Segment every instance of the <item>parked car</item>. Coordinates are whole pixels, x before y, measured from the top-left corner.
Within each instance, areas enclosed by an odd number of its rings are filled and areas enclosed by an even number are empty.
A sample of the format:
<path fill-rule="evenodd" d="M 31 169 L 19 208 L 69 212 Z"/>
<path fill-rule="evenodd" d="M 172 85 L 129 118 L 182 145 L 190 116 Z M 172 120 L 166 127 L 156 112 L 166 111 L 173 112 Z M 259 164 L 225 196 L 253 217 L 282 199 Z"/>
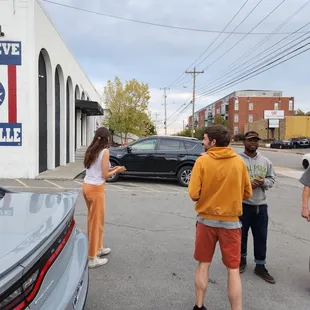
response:
<path fill-rule="evenodd" d="M 12 192 L 0 186 L 0 306 L 0 310 L 21 309 L 49 310 L 62 309 L 83 309 L 85 304 L 88 290 L 88 244 L 86 235 L 76 228 L 74 217 L 75 206 L 78 194 L 74 192 L 67 192 L 56 194 L 38 194 L 29 192 L 25 193 Z"/>
<path fill-rule="evenodd" d="M 309 167 L 310 159 L 310 153 L 306 153 L 308 154 L 303 155 L 302 160 L 302 166 L 305 168 L 303 169 L 307 169 Z"/>
<path fill-rule="evenodd" d="M 289 141 L 291 140 L 277 140 L 273 141 L 270 145 L 270 148 L 285 149 L 289 149 L 293 148 L 293 144 Z"/>
<path fill-rule="evenodd" d="M 192 169 L 196 160 L 204 151 L 203 145 L 198 139 L 185 137 L 173 136 L 153 136 L 140 139 L 124 147 L 110 148 L 110 162 L 112 166 L 123 165 L 128 169 L 121 175 L 128 176 L 146 177 L 150 178 L 155 177 L 176 179 L 180 185 L 185 187 L 188 186 Z M 119 174 L 111 177 L 107 182 L 116 182 L 120 176 Z"/>
<path fill-rule="evenodd" d="M 307 138 L 293 138 L 289 140 L 292 144 L 294 149 L 295 148 L 309 148 L 309 139 Z"/>

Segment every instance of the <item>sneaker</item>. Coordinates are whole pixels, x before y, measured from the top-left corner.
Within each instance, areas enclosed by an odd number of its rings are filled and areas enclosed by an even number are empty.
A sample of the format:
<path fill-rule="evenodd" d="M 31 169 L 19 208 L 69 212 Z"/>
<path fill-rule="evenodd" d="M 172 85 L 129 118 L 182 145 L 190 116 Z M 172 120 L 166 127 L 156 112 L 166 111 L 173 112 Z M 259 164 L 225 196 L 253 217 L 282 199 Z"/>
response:
<path fill-rule="evenodd" d="M 257 275 L 267 282 L 273 284 L 275 284 L 275 279 L 269 274 L 267 268 L 266 270 L 265 265 L 259 265 L 257 264 L 255 269 L 254 272 Z"/>
<path fill-rule="evenodd" d="M 92 259 L 89 259 L 88 266 L 89 268 L 93 268 L 98 267 L 104 265 L 108 262 L 108 259 L 104 258 L 103 259 L 96 257 Z"/>
<path fill-rule="evenodd" d="M 107 255 L 111 252 L 111 249 L 109 248 L 101 248 L 98 253 L 97 256 L 99 257 Z"/>
<path fill-rule="evenodd" d="M 239 269 L 240 273 L 243 273 L 245 271 L 247 263 L 246 257 L 241 257 L 241 259 Z"/>
<path fill-rule="evenodd" d="M 203 305 L 200 309 L 196 304 L 194 308 L 192 309 L 194 310 L 207 310 L 207 308 Z"/>

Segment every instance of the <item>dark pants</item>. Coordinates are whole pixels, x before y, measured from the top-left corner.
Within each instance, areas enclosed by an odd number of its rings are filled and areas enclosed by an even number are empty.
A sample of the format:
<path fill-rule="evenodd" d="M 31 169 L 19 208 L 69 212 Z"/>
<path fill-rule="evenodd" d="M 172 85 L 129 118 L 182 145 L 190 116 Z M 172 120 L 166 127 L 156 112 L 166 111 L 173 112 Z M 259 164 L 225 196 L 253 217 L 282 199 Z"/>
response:
<path fill-rule="evenodd" d="M 242 223 L 242 235 L 241 256 L 246 258 L 247 254 L 247 244 L 249 228 L 251 228 L 252 233 L 254 242 L 254 256 L 256 264 L 266 264 L 267 239 L 268 225 L 268 206 L 266 205 L 255 206 L 251 205 L 243 204 L 243 215 L 239 218 Z"/>

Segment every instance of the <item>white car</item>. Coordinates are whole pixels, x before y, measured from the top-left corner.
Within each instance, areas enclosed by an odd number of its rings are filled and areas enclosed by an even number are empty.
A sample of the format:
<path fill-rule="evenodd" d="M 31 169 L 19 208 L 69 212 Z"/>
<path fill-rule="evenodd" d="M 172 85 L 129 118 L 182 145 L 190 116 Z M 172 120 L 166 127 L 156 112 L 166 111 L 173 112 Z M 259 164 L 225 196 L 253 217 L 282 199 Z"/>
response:
<path fill-rule="evenodd" d="M 307 169 L 309 167 L 310 159 L 310 153 L 306 153 L 308 154 L 303 155 L 302 160 L 302 166 L 305 168 L 303 169 Z"/>

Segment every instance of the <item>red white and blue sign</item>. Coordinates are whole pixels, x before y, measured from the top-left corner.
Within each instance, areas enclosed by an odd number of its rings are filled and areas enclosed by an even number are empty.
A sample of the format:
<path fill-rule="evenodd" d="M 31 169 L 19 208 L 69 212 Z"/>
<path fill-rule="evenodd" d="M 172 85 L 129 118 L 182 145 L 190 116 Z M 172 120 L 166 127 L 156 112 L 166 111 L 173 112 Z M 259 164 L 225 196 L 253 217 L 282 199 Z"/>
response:
<path fill-rule="evenodd" d="M 5 91 L 4 87 L 0 82 L 0 106 L 1 106 L 5 99 Z"/>
<path fill-rule="evenodd" d="M 22 46 L 21 42 L 13 41 L 0 41 L 0 146 L 22 146 L 22 124 L 17 122 L 17 66 L 22 66 Z"/>
<path fill-rule="evenodd" d="M 12 65 L 19 66 L 23 63 L 21 62 L 22 56 L 21 58 L 22 51 L 21 46 L 21 42 L 11 41 L 0 41 L 0 65 Z"/>

